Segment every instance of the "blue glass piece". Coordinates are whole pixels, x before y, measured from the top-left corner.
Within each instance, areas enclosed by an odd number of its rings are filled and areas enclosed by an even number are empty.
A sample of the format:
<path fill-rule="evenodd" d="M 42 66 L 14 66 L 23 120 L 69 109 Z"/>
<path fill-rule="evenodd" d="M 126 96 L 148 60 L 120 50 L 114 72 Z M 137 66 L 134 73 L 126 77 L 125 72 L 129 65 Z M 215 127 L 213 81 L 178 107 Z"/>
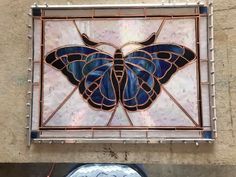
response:
<path fill-rule="evenodd" d="M 90 85 L 97 79 L 100 77 L 102 77 L 102 76 L 110 67 L 109 65 L 106 65 L 99 67 L 96 69 L 90 72 L 87 76 L 85 83 L 85 87 L 88 88 L 89 86 Z"/>
<path fill-rule="evenodd" d="M 33 8 L 32 11 L 32 15 L 35 16 L 41 16 L 41 9 L 39 8 Z"/>
<path fill-rule="evenodd" d="M 111 61 L 112 57 L 111 56 L 101 53 L 94 53 L 96 54 L 89 55 L 86 59 L 87 62 L 90 62 L 91 60 L 104 59 L 110 59 Z"/>
<path fill-rule="evenodd" d="M 151 96 L 153 95 L 153 90 L 149 92 L 148 95 Z"/>
<path fill-rule="evenodd" d="M 135 98 L 133 99 L 123 101 L 125 102 L 125 105 L 129 106 L 133 106 L 137 105 L 136 99 Z"/>
<path fill-rule="evenodd" d="M 81 60 L 85 60 L 83 58 L 84 56 L 80 54 L 71 54 L 73 55 L 68 55 L 68 62 L 78 61 Z"/>
<path fill-rule="evenodd" d="M 66 57 L 61 57 L 61 59 L 66 66 L 68 63 L 68 58 Z"/>
<path fill-rule="evenodd" d="M 208 8 L 204 6 L 200 6 L 202 7 L 199 7 L 199 10 L 200 14 L 207 14 L 208 12 Z"/>
<path fill-rule="evenodd" d="M 183 56 L 187 61 L 189 61 L 193 60 L 196 56 L 194 52 L 189 49 L 185 49 L 185 52 Z"/>
<path fill-rule="evenodd" d="M 154 53 L 163 51 L 168 52 L 173 52 L 180 55 L 183 54 L 184 51 L 182 47 L 172 44 L 157 44 L 159 45 L 154 45 L 143 48 L 141 49 L 143 50 L 150 53 Z"/>
<path fill-rule="evenodd" d="M 84 54 L 86 55 L 90 54 L 94 52 L 97 52 L 97 50 L 91 48 L 78 46 L 75 46 L 71 47 L 65 47 L 58 49 L 56 54 L 57 54 L 58 57 L 62 57 L 61 56 L 70 54 L 70 55 L 74 53 L 78 54 L 78 53 L 82 55 Z"/>
<path fill-rule="evenodd" d="M 155 60 L 152 62 L 154 62 L 156 66 L 156 70 L 154 74 L 156 76 L 160 78 L 161 77 L 165 75 L 165 74 L 171 66 L 171 64 L 163 60 Z"/>
<path fill-rule="evenodd" d="M 101 83 L 101 92 L 106 98 L 114 100 L 115 98 L 115 93 L 111 79 L 110 74 L 110 70 L 109 70 L 105 72 L 103 76 L 100 85 Z"/>
<path fill-rule="evenodd" d="M 128 63 L 127 64 L 127 65 L 138 77 L 139 78 L 143 80 L 145 82 L 151 87 L 152 87 L 154 80 L 153 81 L 153 76 L 149 73 L 144 70 L 142 70 L 139 68 L 135 66 Z"/>
<path fill-rule="evenodd" d="M 85 83 L 85 87 L 88 88 L 94 81 L 98 79 L 101 75 L 97 75 L 96 73 L 91 73 L 93 74 L 89 74 L 86 78 Z"/>
<path fill-rule="evenodd" d="M 98 104 L 102 104 L 103 96 L 102 96 L 100 91 L 98 87 L 92 94 L 90 98 L 93 99 L 91 100 Z"/>
<path fill-rule="evenodd" d="M 152 61 L 147 60 L 138 58 L 128 58 L 124 61 L 127 62 L 132 63 L 136 65 L 140 66 L 145 70 L 151 73 L 152 73 L 154 72 L 156 67 L 155 66 Z"/>
<path fill-rule="evenodd" d="M 145 58 L 149 60 L 152 60 L 152 57 L 148 54 L 146 52 L 140 51 L 135 51 L 137 52 L 133 52 L 127 55 L 125 58 L 139 58 L 142 57 L 140 58 Z"/>
<path fill-rule="evenodd" d="M 108 106 L 114 105 L 115 104 L 115 100 L 113 101 L 109 100 L 105 98 L 103 100 L 103 104 L 107 105 Z"/>
<path fill-rule="evenodd" d="M 170 53 L 164 52 L 158 52 L 157 55 L 158 58 L 163 59 L 169 59 L 170 57 Z"/>
<path fill-rule="evenodd" d="M 46 62 L 50 64 L 56 60 L 57 60 L 57 59 L 55 55 L 55 51 L 52 52 L 48 54 L 47 55 L 45 59 Z"/>
<path fill-rule="evenodd" d="M 106 70 L 103 66 L 102 68 L 101 66 L 104 65 L 108 67 L 112 65 L 111 63 L 112 62 L 107 60 L 101 59 L 96 59 L 98 60 L 94 60 L 88 63 L 84 66 L 83 71 L 82 71 L 84 75 L 86 75 L 92 71 L 100 66 L 100 67 L 100 71 L 103 72 Z M 104 68 L 104 70 L 101 69 Z M 106 64 L 108 65 L 105 65 Z"/>
<path fill-rule="evenodd" d="M 207 139 L 212 139 L 213 138 L 212 133 L 212 131 L 204 131 L 203 133 L 203 137 Z"/>
<path fill-rule="evenodd" d="M 39 138 L 39 132 L 37 131 L 31 131 L 31 139 Z"/>
<path fill-rule="evenodd" d="M 148 94 L 142 89 L 140 89 L 138 93 L 136 99 L 137 97 L 137 100 L 138 104 L 142 104 L 146 103 L 149 98 Z"/>
<path fill-rule="evenodd" d="M 134 97 L 135 97 L 136 93 L 137 94 L 139 87 L 138 79 L 134 72 L 133 72 L 129 69 L 125 70 L 127 71 L 127 80 L 124 90 L 124 99 L 130 99 Z"/>
<path fill-rule="evenodd" d="M 173 54 L 172 54 L 169 60 L 171 62 L 177 61 L 175 60 L 180 56 Z"/>
<path fill-rule="evenodd" d="M 65 67 L 65 64 L 60 60 L 55 60 L 51 65 L 60 70 L 64 68 L 62 67 Z"/>
<path fill-rule="evenodd" d="M 82 69 L 85 64 L 85 62 L 77 61 L 75 62 L 73 62 L 68 65 L 67 64 L 68 71 L 70 71 L 76 79 L 80 81 L 84 76 L 82 72 Z"/>

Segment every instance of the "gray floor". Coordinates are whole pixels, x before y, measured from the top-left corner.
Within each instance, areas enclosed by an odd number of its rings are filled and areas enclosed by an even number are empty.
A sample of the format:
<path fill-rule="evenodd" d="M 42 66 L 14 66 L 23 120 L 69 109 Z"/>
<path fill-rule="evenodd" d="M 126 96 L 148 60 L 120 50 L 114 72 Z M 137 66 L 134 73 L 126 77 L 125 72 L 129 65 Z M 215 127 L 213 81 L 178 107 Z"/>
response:
<path fill-rule="evenodd" d="M 236 177 L 236 166 L 226 166 L 222 165 L 222 166 L 216 165 L 218 166 L 212 165 L 162 165 L 146 164 L 142 166 L 149 177 Z M 0 164 L 0 177 L 47 177 L 53 164 L 32 163 L 30 164 Z M 70 169 L 71 170 L 78 165 L 76 164 L 55 164 L 55 166 L 50 177 L 62 177 L 69 173 Z"/>

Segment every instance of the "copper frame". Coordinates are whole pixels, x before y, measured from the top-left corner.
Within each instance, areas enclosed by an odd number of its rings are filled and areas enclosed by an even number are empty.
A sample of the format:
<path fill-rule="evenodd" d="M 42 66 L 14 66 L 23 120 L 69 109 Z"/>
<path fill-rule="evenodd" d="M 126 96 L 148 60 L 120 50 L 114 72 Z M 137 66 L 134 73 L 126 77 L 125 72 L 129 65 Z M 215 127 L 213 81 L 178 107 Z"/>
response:
<path fill-rule="evenodd" d="M 133 127 L 119 126 L 116 128 L 115 126 L 111 127 L 107 126 L 89 127 L 84 126 L 78 127 L 57 127 L 43 126 L 47 123 L 42 124 L 42 119 L 43 95 L 43 72 L 44 64 L 42 58 L 40 63 L 41 67 L 40 80 L 39 87 L 40 85 L 40 122 L 39 127 L 40 131 L 49 130 L 73 130 L 79 128 L 81 128 L 81 130 L 86 129 L 91 129 L 92 131 L 96 130 L 113 129 L 132 129 L 137 130 L 135 129 L 152 130 L 154 129 L 159 130 L 203 130 L 202 127 L 201 116 L 202 112 L 201 107 L 201 84 L 205 84 L 200 82 L 200 59 L 201 58 L 197 57 L 197 70 L 198 76 L 197 74 L 198 90 L 198 102 L 199 100 L 198 108 L 199 116 L 197 116 L 201 119 L 199 120 L 200 126 L 195 123 L 196 127 L 173 127 L 148 127 L 144 126 L 138 127 Z M 197 56 L 199 56 L 200 55 L 199 50 L 199 17 L 202 16 L 207 16 L 205 15 L 201 15 L 199 12 L 199 4 L 198 4 L 195 9 L 196 9 L 196 14 L 193 15 L 173 16 L 132 16 L 131 18 L 166 18 L 170 19 L 177 18 L 194 18 L 195 20 L 196 37 L 197 41 L 196 42 L 196 46 Z M 42 25 L 41 54 L 41 58 L 45 57 L 44 56 L 44 20 L 50 19 L 54 19 L 53 18 L 40 16 L 41 23 Z M 81 19 L 81 17 L 74 17 L 70 18 L 66 17 L 66 19 L 77 19 L 77 18 Z M 46 8 L 41 8 L 41 13 L 44 14 L 44 9 L 48 9 Z M 129 16 L 122 16 L 121 18 L 129 18 L 131 17 Z M 65 100 L 61 103 L 64 104 L 67 99 L 68 95 Z M 111 17 L 113 19 L 116 18 L 120 18 L 120 17 L 115 16 L 117 17 Z M 73 93 L 76 89 L 75 87 L 71 93 L 73 94 Z M 95 19 L 97 18 L 93 16 L 91 17 L 90 18 Z M 107 19 L 111 18 L 109 17 L 105 17 Z M 98 17 L 99 19 L 104 17 Z M 178 103 L 174 98 L 172 99 L 174 100 Z M 145 13 L 145 9 L 144 7 L 144 11 Z M 60 103 L 59 108 L 61 105 Z M 88 17 L 83 18 L 84 19 Z M 39 17 L 34 17 L 37 18 Z M 33 88 L 32 91 L 33 93 Z M 48 119 L 47 122 L 49 121 Z"/>

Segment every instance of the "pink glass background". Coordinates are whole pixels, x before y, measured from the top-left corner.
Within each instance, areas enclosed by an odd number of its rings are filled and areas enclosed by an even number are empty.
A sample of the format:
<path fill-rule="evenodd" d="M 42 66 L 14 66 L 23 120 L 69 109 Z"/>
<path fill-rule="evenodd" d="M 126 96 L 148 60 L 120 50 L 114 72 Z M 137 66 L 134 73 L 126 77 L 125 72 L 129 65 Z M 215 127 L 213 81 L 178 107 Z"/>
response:
<path fill-rule="evenodd" d="M 130 118 L 134 126 L 161 127 L 194 127 L 199 125 L 198 97 L 197 80 L 197 63 L 195 61 L 190 63 L 182 69 L 175 73 L 164 87 L 159 96 L 149 108 L 143 111 L 133 112 L 128 112 Z M 83 100 L 78 90 L 73 93 L 74 87 L 61 72 L 56 70 L 44 62 L 43 77 L 43 98 L 42 125 L 45 126 L 79 127 L 84 126 L 94 127 L 99 126 L 107 126 L 112 113 L 112 111 L 98 111 L 91 108 L 86 101 Z M 87 20 L 74 20 L 81 33 L 85 33 L 91 38 L 97 41 L 108 42 L 120 46 L 130 41 L 142 41 L 149 37 L 150 34 L 157 31 L 163 19 L 111 19 Z M 71 20 L 45 20 L 45 55 L 53 49 L 67 45 L 84 45 L 73 21 Z M 196 31 L 194 18 L 187 18 L 183 19 L 167 19 L 155 43 L 175 43 L 186 46 L 196 52 Z M 201 82 L 208 82 L 207 55 L 207 42 L 206 23 L 206 19 L 202 18 L 200 25 L 200 41 L 201 77 Z M 120 104 L 111 122 L 110 126 L 131 126 L 121 105 Z M 203 120 L 205 126 L 209 126 L 209 108 L 208 87 L 202 87 L 203 108 Z M 36 94 L 34 99 L 33 120 L 33 127 L 37 128 L 38 122 L 39 106 L 37 105 L 39 88 L 35 87 Z M 40 39 L 41 33 L 35 33 L 35 50 L 39 51 Z M 125 54 L 138 48 L 136 45 L 131 45 L 122 49 Z M 35 63 L 35 83 L 40 74 L 39 69 L 40 66 Z M 112 47 L 102 47 L 101 49 L 111 54 L 115 53 Z M 40 30 L 40 21 L 35 22 L 36 30 Z M 61 104 L 72 91 L 72 95 L 62 106 Z M 40 59 L 40 52 L 35 52 L 36 61 Z"/>

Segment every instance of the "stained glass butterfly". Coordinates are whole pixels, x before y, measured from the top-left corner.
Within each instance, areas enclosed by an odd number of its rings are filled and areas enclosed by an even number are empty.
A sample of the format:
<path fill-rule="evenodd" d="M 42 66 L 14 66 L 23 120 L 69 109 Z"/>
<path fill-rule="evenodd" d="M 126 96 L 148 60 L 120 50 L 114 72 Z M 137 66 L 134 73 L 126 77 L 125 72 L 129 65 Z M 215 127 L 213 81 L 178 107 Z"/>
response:
<path fill-rule="evenodd" d="M 188 48 L 184 46 L 176 44 L 154 44 L 156 37 L 156 33 L 154 33 L 145 41 L 137 43 L 142 46 L 142 47 L 124 56 L 122 53 L 122 48 L 117 48 L 113 56 L 95 47 L 105 44 L 91 41 L 85 33 L 81 35 L 85 46 L 64 46 L 56 49 L 47 54 L 45 60 L 48 64 L 61 71 L 68 79 L 72 84 L 77 86 L 80 93 L 87 102 L 94 108 L 102 110 L 113 110 L 120 102 L 127 111 L 134 111 L 146 109 L 150 106 L 160 93 L 162 85 L 166 83 L 171 77 L 179 69 L 196 59 L 196 54 Z"/>

